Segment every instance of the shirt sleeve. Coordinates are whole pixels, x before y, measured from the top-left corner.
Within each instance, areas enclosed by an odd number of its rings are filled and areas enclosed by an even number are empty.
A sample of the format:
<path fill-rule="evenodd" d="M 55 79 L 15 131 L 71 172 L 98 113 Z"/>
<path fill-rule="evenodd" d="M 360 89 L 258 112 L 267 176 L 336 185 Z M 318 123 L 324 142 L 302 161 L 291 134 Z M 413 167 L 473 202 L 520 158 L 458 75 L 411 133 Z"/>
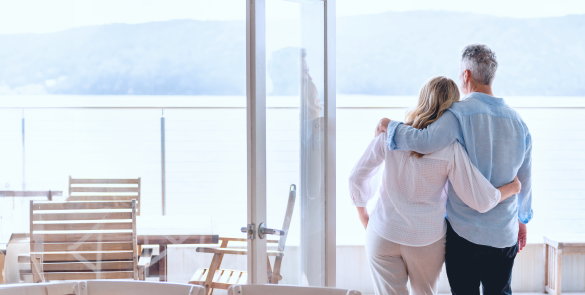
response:
<path fill-rule="evenodd" d="M 531 156 L 532 152 L 532 142 L 530 133 L 528 133 L 526 141 L 526 151 L 525 158 L 522 165 L 518 171 L 517 176 L 521 184 L 521 190 L 518 196 L 518 217 L 519 221 L 525 224 L 531 220 L 533 216 L 533 211 L 531 205 L 532 198 L 531 175 L 531 168 L 532 160 Z"/>
<path fill-rule="evenodd" d="M 456 116 L 450 111 L 446 111 L 438 120 L 428 126 L 424 129 L 419 129 L 408 126 L 399 121 L 390 121 L 387 131 L 388 133 L 388 149 L 393 150 L 398 150 L 415 151 L 424 154 L 428 154 L 450 146 L 453 142 L 458 141 L 463 144 L 459 122 Z"/>
<path fill-rule="evenodd" d="M 453 147 L 454 156 L 449 165 L 449 179 L 458 197 L 467 205 L 471 208 L 481 213 L 485 213 L 495 207 L 499 202 L 501 198 L 501 192 L 491 184 L 471 162 L 466 152 L 460 144 L 454 142 Z"/>
<path fill-rule="evenodd" d="M 365 207 L 368 201 L 374 196 L 379 185 L 379 171 L 381 166 L 385 159 L 386 147 L 385 143 L 386 133 L 382 133 L 377 137 L 372 140 L 368 147 L 351 172 L 349 179 L 349 184 L 350 194 L 354 205 L 360 207 Z"/>

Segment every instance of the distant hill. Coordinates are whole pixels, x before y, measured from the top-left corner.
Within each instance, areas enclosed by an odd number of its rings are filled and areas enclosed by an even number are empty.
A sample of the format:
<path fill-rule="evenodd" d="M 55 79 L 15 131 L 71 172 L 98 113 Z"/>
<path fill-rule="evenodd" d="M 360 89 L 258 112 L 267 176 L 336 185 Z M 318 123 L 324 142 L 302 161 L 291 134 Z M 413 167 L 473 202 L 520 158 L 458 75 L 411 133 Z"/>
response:
<path fill-rule="evenodd" d="M 494 87 L 497 94 L 508 95 L 585 95 L 585 15 L 531 19 L 514 19 L 450 12 L 420 11 L 416 12 L 390 12 L 373 15 L 339 17 L 337 23 L 337 78 L 338 92 L 346 94 L 416 95 L 421 85 L 431 76 L 442 75 L 457 79 L 459 60 L 459 49 L 466 44 L 478 42 L 487 44 L 496 51 L 500 64 Z M 76 28 L 56 33 L 40 34 L 0 35 L 0 94 L 15 93 L 95 94 L 210 95 L 245 95 L 245 23 L 241 21 L 210 21 L 176 20 L 138 24 L 116 24 Z M 272 54 L 268 66 L 268 75 L 285 72 L 278 69 L 298 69 L 298 49 L 284 48 L 281 53 Z M 294 94 L 298 80 L 294 74 L 281 77 L 272 77 L 274 94 Z"/>
<path fill-rule="evenodd" d="M 246 34 L 244 22 L 176 20 L 178 21 L 157 22 L 131 25 L 127 24 L 117 24 L 76 28 L 56 33 L 44 34 L 0 35 L 0 85 L 4 84 L 12 89 L 29 85 L 42 85 L 48 93 L 71 94 L 143 94 L 166 95 L 195 95 L 199 94 L 222 95 L 245 94 L 245 46 Z"/>
<path fill-rule="evenodd" d="M 338 74 L 337 81 L 339 93 L 409 95 L 416 94 L 425 80 L 432 76 L 443 75 L 457 79 L 459 68 L 459 50 L 465 45 L 471 43 L 486 43 L 496 52 L 500 66 L 494 84 L 495 93 L 507 95 L 576 95 L 585 96 L 585 15 L 577 15 L 551 18 L 523 19 L 504 18 L 452 12 L 427 12 L 384 13 L 376 15 L 342 17 L 338 19 L 337 64 Z"/>

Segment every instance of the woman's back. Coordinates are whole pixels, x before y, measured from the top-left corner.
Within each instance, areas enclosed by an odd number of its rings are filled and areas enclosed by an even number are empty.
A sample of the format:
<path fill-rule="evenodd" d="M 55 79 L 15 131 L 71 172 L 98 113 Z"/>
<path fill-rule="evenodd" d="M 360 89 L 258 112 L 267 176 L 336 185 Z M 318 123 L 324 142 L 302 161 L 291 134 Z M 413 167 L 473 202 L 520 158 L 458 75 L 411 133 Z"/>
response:
<path fill-rule="evenodd" d="M 456 143 L 444 149 L 419 158 L 406 151 L 389 151 L 386 147 L 384 132 L 372 142 L 352 172 L 350 179 L 350 189 L 355 205 L 362 207 L 373 196 L 379 183 L 376 179 L 380 165 L 384 161 L 384 170 L 379 191 L 380 197 L 370 217 L 369 225 L 381 236 L 396 243 L 411 246 L 425 246 L 433 243 L 443 237 L 446 231 L 445 219 L 447 196 L 447 179 L 451 180 L 454 189 L 461 192 L 470 207 L 484 212 L 492 208 L 500 201 L 500 192 L 491 185 L 471 163 L 462 146 Z"/>

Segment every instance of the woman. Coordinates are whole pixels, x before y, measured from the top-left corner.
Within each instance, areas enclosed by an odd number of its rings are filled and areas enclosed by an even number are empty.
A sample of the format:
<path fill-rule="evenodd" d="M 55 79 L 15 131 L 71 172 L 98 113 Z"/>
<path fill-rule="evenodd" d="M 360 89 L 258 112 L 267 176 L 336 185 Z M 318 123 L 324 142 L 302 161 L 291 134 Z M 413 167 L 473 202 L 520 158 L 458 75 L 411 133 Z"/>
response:
<path fill-rule="evenodd" d="M 447 191 L 450 185 L 467 205 L 482 213 L 490 210 L 500 202 L 520 191 L 520 184 L 518 180 L 497 189 L 473 166 L 465 150 L 459 143 L 455 143 L 445 149 L 426 155 L 401 150 L 389 151 L 386 142 L 387 135 L 383 132 L 372 141 L 354 168 L 349 179 L 351 196 L 366 230 L 366 248 L 375 285 L 376 294 L 408 294 L 407 283 L 409 278 L 413 294 L 436 294 L 440 273 L 445 256 L 446 213 Z M 438 119 L 455 102 L 459 101 L 459 91 L 455 82 L 445 77 L 436 77 L 429 80 L 421 89 L 417 107 L 407 115 L 405 124 L 422 130 Z M 371 215 L 367 213 L 366 204 L 372 198 L 380 182 L 375 178 L 382 163 L 385 163 L 380 190 L 380 197 Z"/>

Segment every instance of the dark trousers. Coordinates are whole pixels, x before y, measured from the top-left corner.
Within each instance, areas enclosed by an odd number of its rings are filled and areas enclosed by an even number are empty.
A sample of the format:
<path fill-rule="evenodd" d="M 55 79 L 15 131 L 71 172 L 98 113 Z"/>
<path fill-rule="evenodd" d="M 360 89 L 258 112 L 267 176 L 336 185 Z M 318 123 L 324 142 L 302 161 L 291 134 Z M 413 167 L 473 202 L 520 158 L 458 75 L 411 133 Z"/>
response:
<path fill-rule="evenodd" d="M 484 295 L 507 294 L 512 294 L 511 285 L 511 281 L 512 269 L 516 255 L 518 251 L 518 244 L 505 248 L 497 248 L 475 244 L 459 236 L 453 229 L 447 220 L 446 255 L 445 264 L 452 295 L 480 295 L 479 288 L 481 282 Z"/>

